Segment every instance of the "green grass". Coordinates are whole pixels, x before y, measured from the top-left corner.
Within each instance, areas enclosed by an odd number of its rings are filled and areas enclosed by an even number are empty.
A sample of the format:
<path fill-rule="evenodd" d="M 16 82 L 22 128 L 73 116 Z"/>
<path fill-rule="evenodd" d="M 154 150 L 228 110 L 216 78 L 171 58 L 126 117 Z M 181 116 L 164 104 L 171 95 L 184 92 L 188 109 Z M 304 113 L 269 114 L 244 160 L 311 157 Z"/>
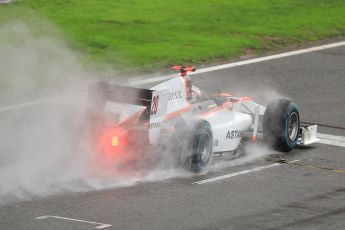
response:
<path fill-rule="evenodd" d="M 25 0 L 5 5 L 0 5 L 0 23 L 16 18 L 28 19 L 33 16 L 46 19 L 56 25 L 62 31 L 63 36 L 70 46 L 82 53 L 89 60 L 101 63 L 111 63 L 114 67 L 122 69 L 155 64 L 154 66 L 161 68 L 174 64 L 212 62 L 229 58 L 248 52 L 260 53 L 264 51 L 277 49 L 287 45 L 302 43 L 345 34 L 345 0 L 243 0 L 239 1 L 223 0 L 176 0 L 172 1 L 152 0 L 115 0 L 111 1 L 79 0 Z"/>

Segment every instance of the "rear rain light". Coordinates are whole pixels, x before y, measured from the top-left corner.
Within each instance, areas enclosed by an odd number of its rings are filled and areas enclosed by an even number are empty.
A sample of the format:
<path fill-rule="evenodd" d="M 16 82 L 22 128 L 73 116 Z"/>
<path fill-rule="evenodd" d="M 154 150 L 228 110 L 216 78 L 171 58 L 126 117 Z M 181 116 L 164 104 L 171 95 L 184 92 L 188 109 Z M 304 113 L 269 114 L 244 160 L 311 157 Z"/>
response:
<path fill-rule="evenodd" d="M 115 127 L 117 128 L 105 128 L 101 131 L 99 133 L 97 139 L 97 147 L 100 152 L 103 153 L 107 155 L 120 154 L 126 147 L 126 143 L 125 139 L 126 139 L 125 131 L 120 129 L 121 128 Z"/>
<path fill-rule="evenodd" d="M 119 144 L 119 138 L 116 136 L 112 136 L 111 141 L 111 145 L 115 147 L 116 146 Z"/>

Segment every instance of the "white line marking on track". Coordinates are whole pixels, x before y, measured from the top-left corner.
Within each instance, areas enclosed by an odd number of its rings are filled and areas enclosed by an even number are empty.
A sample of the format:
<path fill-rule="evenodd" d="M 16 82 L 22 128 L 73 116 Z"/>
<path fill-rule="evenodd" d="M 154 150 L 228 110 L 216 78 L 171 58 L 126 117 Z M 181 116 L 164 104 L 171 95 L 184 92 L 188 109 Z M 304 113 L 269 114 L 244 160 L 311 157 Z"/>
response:
<path fill-rule="evenodd" d="M 0 107 L 0 112 L 4 112 L 6 111 L 18 109 L 27 107 L 34 106 L 39 104 L 48 103 L 64 99 L 68 98 L 69 97 L 82 95 L 87 93 L 85 92 L 79 92 L 81 93 L 76 93 L 65 95 L 67 96 L 62 96 L 54 97 L 46 99 L 38 100 L 24 103 L 18 104 L 2 107 Z"/>
<path fill-rule="evenodd" d="M 297 162 L 301 160 L 295 160 L 285 163 L 276 163 L 259 167 L 242 171 L 237 172 L 220 176 L 207 179 L 191 183 L 193 184 L 197 184 L 199 185 L 225 179 L 237 176 L 251 173 L 259 171 L 266 169 L 273 168 L 273 167 L 282 166 L 282 165 Z"/>
<path fill-rule="evenodd" d="M 321 140 L 320 141 L 316 143 L 319 143 L 329 145 L 339 146 L 341 147 L 345 147 L 345 137 L 341 136 L 331 135 L 329 134 L 317 133 L 317 137 Z"/>
<path fill-rule="evenodd" d="M 287 57 L 297 55 L 318 51 L 326 49 L 333 48 L 345 45 L 345 41 L 341 41 L 343 42 L 339 42 L 318 46 L 304 49 L 287 52 L 268 56 L 251 59 L 242 61 L 225 64 L 199 69 L 195 72 L 189 74 L 192 75 L 199 74 L 209 72 L 240 66 L 250 64 L 266 61 L 271 60 Z M 176 75 L 165 75 L 167 76 L 155 77 L 156 78 L 142 79 L 134 78 L 130 83 L 134 85 L 138 85 L 151 83 L 168 79 Z"/>
<path fill-rule="evenodd" d="M 109 227 L 113 226 L 109 224 L 105 224 L 96 222 L 82 220 L 69 218 L 65 217 L 56 216 L 44 215 L 45 216 L 40 216 L 35 218 L 35 219 L 42 220 L 50 218 L 60 219 L 73 221 L 87 223 L 97 225 L 99 225 L 93 228 L 100 229 L 106 228 Z"/>
<path fill-rule="evenodd" d="M 230 68 L 238 66 L 266 61 L 281 58 L 296 55 L 308 53 L 325 49 L 334 48 L 345 45 L 345 41 L 341 41 L 343 42 L 338 42 L 309 48 L 273 55 L 257 58 L 236 62 L 225 64 L 199 69 L 195 72 L 190 74 L 192 75 L 209 72 L 224 69 Z M 176 74 L 167 75 L 158 77 L 143 79 L 136 77 L 128 80 L 131 85 L 141 85 L 145 84 L 152 83 L 169 79 L 173 76 L 176 76 Z M 56 98 L 49 98 L 47 99 L 34 101 L 26 103 L 14 105 L 9 106 L 0 108 L 0 112 L 17 109 L 30 106 L 49 102 L 54 100 Z"/>

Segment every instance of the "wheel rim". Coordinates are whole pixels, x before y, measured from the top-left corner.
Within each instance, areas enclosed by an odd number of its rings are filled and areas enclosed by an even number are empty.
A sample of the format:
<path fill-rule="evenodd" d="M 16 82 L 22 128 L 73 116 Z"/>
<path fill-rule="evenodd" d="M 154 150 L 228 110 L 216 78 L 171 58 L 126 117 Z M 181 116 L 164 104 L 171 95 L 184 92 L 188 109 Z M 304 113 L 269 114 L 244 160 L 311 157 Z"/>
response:
<path fill-rule="evenodd" d="M 200 147 L 200 157 L 203 162 L 206 162 L 208 159 L 210 155 L 210 146 L 209 148 L 210 144 L 210 135 L 208 134 L 204 136 Z"/>
<path fill-rule="evenodd" d="M 294 112 L 290 115 L 288 123 L 288 131 L 289 139 L 292 141 L 294 141 L 297 136 L 298 132 L 298 128 L 299 120 L 298 116 L 296 112 Z"/>

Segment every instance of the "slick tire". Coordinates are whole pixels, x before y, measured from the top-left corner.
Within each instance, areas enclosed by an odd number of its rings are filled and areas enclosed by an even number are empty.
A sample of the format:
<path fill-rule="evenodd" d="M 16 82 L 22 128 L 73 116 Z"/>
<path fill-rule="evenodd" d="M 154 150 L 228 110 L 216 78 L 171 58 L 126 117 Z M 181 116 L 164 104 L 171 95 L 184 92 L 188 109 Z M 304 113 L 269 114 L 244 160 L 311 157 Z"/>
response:
<path fill-rule="evenodd" d="M 300 127 L 300 120 L 299 111 L 297 105 L 293 101 L 285 99 L 279 99 L 273 101 L 269 103 L 264 114 L 263 123 L 263 129 L 264 139 L 267 144 L 272 147 L 276 150 L 284 152 L 288 152 L 297 146 L 298 139 Z"/>
<path fill-rule="evenodd" d="M 186 159 L 185 163 L 185 167 L 191 171 L 195 172 L 199 172 L 202 171 L 207 168 L 208 163 L 209 164 L 211 157 L 213 149 L 213 139 L 210 125 L 206 122 L 201 122 L 196 126 L 192 141 L 192 155 L 191 155 Z"/>

